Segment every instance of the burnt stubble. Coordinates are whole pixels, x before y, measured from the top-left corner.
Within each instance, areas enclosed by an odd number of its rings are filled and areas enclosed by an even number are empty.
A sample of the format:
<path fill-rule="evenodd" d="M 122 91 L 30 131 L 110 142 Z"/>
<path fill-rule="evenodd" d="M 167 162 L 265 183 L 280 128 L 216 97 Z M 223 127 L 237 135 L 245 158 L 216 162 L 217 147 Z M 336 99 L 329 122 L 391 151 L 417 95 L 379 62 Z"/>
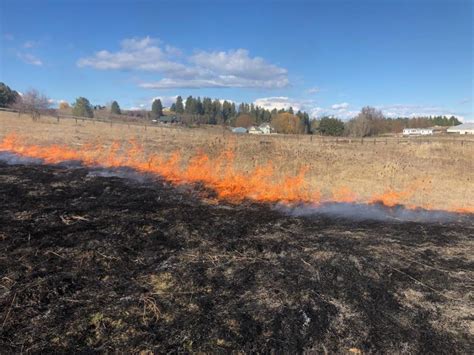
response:
<path fill-rule="evenodd" d="M 458 220 L 430 223 L 358 220 L 317 215 L 297 217 L 288 216 L 268 205 L 249 202 L 237 205 L 215 201 L 206 189 L 174 188 L 163 181 L 127 179 L 78 167 L 35 165 L 8 165 L 0 163 L 0 345 L 3 352 L 130 351 L 224 351 L 238 349 L 246 351 L 329 352 L 378 352 L 467 353 L 472 347 L 474 312 L 473 299 L 474 275 L 473 246 L 474 222 L 471 216 L 460 216 Z"/>

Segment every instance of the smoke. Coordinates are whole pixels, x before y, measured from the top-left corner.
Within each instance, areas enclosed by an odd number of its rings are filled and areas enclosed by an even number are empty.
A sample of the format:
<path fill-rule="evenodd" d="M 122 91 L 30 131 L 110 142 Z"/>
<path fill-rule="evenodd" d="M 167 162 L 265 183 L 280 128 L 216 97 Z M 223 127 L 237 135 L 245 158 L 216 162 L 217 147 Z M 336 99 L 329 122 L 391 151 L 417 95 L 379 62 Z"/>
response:
<path fill-rule="evenodd" d="M 30 164 L 39 165 L 44 163 L 41 159 L 25 157 L 9 152 L 5 151 L 0 151 L 0 162 L 4 162 L 8 165 L 15 165 Z"/>
<path fill-rule="evenodd" d="M 135 182 L 141 183 L 145 183 L 157 180 L 156 176 L 152 176 L 147 174 L 140 173 L 130 168 L 123 167 L 113 168 L 106 168 L 96 167 L 98 168 L 93 168 L 88 172 L 87 177 L 117 177 L 122 179 L 131 180 Z"/>
<path fill-rule="evenodd" d="M 285 214 L 296 217 L 326 216 L 327 217 L 348 219 L 356 221 L 375 221 L 408 222 L 423 222 L 427 223 L 448 222 L 453 222 L 462 219 L 460 214 L 441 211 L 436 211 L 420 209 L 408 209 L 403 206 L 399 206 L 389 207 L 382 204 L 368 204 L 328 202 L 320 204 L 302 204 L 290 206 L 289 205 L 277 204 L 275 209 Z M 463 216 L 462 218 L 473 218 L 468 216 Z"/>
<path fill-rule="evenodd" d="M 276 203 L 273 208 L 284 214 L 297 217 L 326 216 L 332 218 L 342 218 L 357 221 L 380 221 L 403 222 L 424 222 L 428 223 L 451 222 L 462 220 L 472 221 L 474 215 L 442 211 L 437 211 L 421 209 L 409 209 L 400 205 L 389 207 L 380 203 L 356 203 L 334 202 L 324 202 L 326 203 L 314 204 L 303 203 L 295 204 L 288 204 Z M 89 171 L 87 176 L 94 177 L 117 177 L 142 184 L 160 181 L 165 181 L 156 174 L 149 174 L 138 171 L 128 167 L 105 168 L 97 165 L 88 167 Z M 0 151 L 0 161 L 9 165 L 23 165 L 32 164 L 37 165 L 44 164 L 43 159 L 25 157 L 8 151 Z M 61 161 L 53 165 L 68 168 L 84 168 L 85 166 L 78 160 Z"/>

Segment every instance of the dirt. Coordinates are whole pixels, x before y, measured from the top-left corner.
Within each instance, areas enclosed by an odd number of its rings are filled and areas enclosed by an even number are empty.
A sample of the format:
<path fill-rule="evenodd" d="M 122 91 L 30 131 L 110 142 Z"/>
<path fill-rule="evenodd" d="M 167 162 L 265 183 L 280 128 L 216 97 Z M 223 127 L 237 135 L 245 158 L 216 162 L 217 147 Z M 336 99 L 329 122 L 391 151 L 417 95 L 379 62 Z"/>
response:
<path fill-rule="evenodd" d="M 472 350 L 474 330 L 474 220 L 468 216 L 453 222 L 417 223 L 413 222 L 361 221 L 320 216 L 290 217 L 267 205 L 248 203 L 237 205 L 214 202 L 211 192 L 182 187 L 177 189 L 161 181 L 111 176 L 105 172 L 76 167 L 33 165 L 6 165 L 0 163 L 0 347 L 4 353 L 139 351 L 168 352 L 227 352 L 231 350 L 250 352 L 300 352 L 313 350 L 320 353 L 467 353 Z"/>

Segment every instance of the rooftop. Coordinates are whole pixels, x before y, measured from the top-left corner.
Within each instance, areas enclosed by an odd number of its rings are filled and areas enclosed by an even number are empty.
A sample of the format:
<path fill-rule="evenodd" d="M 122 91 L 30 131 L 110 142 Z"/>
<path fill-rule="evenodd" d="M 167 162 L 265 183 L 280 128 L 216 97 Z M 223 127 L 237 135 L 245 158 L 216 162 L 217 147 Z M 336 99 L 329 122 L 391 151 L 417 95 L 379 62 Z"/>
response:
<path fill-rule="evenodd" d="M 474 122 L 468 122 L 455 126 L 449 127 L 449 129 L 450 131 L 455 130 L 474 130 Z"/>

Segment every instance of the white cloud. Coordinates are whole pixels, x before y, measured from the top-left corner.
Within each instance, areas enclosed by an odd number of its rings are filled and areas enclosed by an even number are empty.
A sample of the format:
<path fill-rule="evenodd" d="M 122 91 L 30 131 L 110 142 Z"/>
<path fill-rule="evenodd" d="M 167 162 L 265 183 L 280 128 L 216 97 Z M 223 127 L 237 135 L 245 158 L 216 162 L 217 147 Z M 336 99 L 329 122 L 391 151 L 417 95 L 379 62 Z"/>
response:
<path fill-rule="evenodd" d="M 313 88 L 309 88 L 306 92 L 309 94 L 315 94 L 320 92 L 322 90 L 318 87 L 311 87 Z"/>
<path fill-rule="evenodd" d="M 23 48 L 29 49 L 40 46 L 38 41 L 29 40 L 27 41 L 23 44 Z"/>
<path fill-rule="evenodd" d="M 78 67 L 92 67 L 99 70 L 132 70 L 155 71 L 166 73 L 183 70 L 185 69 L 184 65 L 167 60 L 167 53 L 157 46 L 158 40 L 148 37 L 140 39 L 137 38 L 125 39 L 121 42 L 121 50 L 113 53 L 106 50 L 102 50 L 89 57 L 79 59 L 77 63 Z"/>
<path fill-rule="evenodd" d="M 334 104 L 330 107 L 334 110 L 344 110 L 348 108 L 349 106 L 350 105 L 346 102 L 342 102 L 344 103 Z"/>
<path fill-rule="evenodd" d="M 140 83 L 139 87 L 153 89 L 190 88 L 227 88 L 231 87 L 246 88 L 285 88 L 289 83 L 287 70 L 267 62 L 263 58 L 250 56 L 248 51 L 243 49 L 215 52 L 200 51 L 191 56 L 180 58 L 180 62 L 173 57 L 182 57 L 181 51 L 174 47 L 167 45 L 163 49 L 157 39 L 146 37 L 126 39 L 122 40 L 120 50 L 116 52 L 111 52 L 104 50 L 97 52 L 92 56 L 79 59 L 77 63 L 78 67 L 90 67 L 101 70 L 135 70 L 155 72 L 163 76 L 159 81 L 144 82 Z"/>
<path fill-rule="evenodd" d="M 148 109 L 147 105 L 143 104 L 141 104 L 137 106 L 133 106 L 128 109 L 128 110 L 133 111 L 140 111 L 146 109 Z"/>
<path fill-rule="evenodd" d="M 173 96 L 161 96 L 153 97 L 153 98 L 149 100 L 149 102 L 150 108 L 154 100 L 160 99 L 164 107 L 168 107 L 175 103 L 177 98 L 177 95 Z"/>
<path fill-rule="evenodd" d="M 4 39 L 8 41 L 13 41 L 14 39 L 14 35 L 10 33 L 5 33 L 3 36 Z"/>
<path fill-rule="evenodd" d="M 26 53 L 18 52 L 17 55 L 22 61 L 28 64 L 38 66 L 42 66 L 43 64 L 43 63 L 40 59 L 29 53 Z"/>
<path fill-rule="evenodd" d="M 462 121 L 464 120 L 464 116 L 449 109 L 437 106 L 417 105 L 412 105 L 396 104 L 394 105 L 387 105 L 377 106 L 376 108 L 382 111 L 386 117 L 409 117 L 432 116 L 449 116 L 453 115 Z"/>
<path fill-rule="evenodd" d="M 295 112 L 299 110 L 305 111 L 309 111 L 314 108 L 314 104 L 313 100 L 300 100 L 282 96 L 280 97 L 271 97 L 259 98 L 254 101 L 254 104 L 260 107 L 271 110 L 275 109 L 279 110 L 282 109 L 288 110 L 291 106 Z"/>

